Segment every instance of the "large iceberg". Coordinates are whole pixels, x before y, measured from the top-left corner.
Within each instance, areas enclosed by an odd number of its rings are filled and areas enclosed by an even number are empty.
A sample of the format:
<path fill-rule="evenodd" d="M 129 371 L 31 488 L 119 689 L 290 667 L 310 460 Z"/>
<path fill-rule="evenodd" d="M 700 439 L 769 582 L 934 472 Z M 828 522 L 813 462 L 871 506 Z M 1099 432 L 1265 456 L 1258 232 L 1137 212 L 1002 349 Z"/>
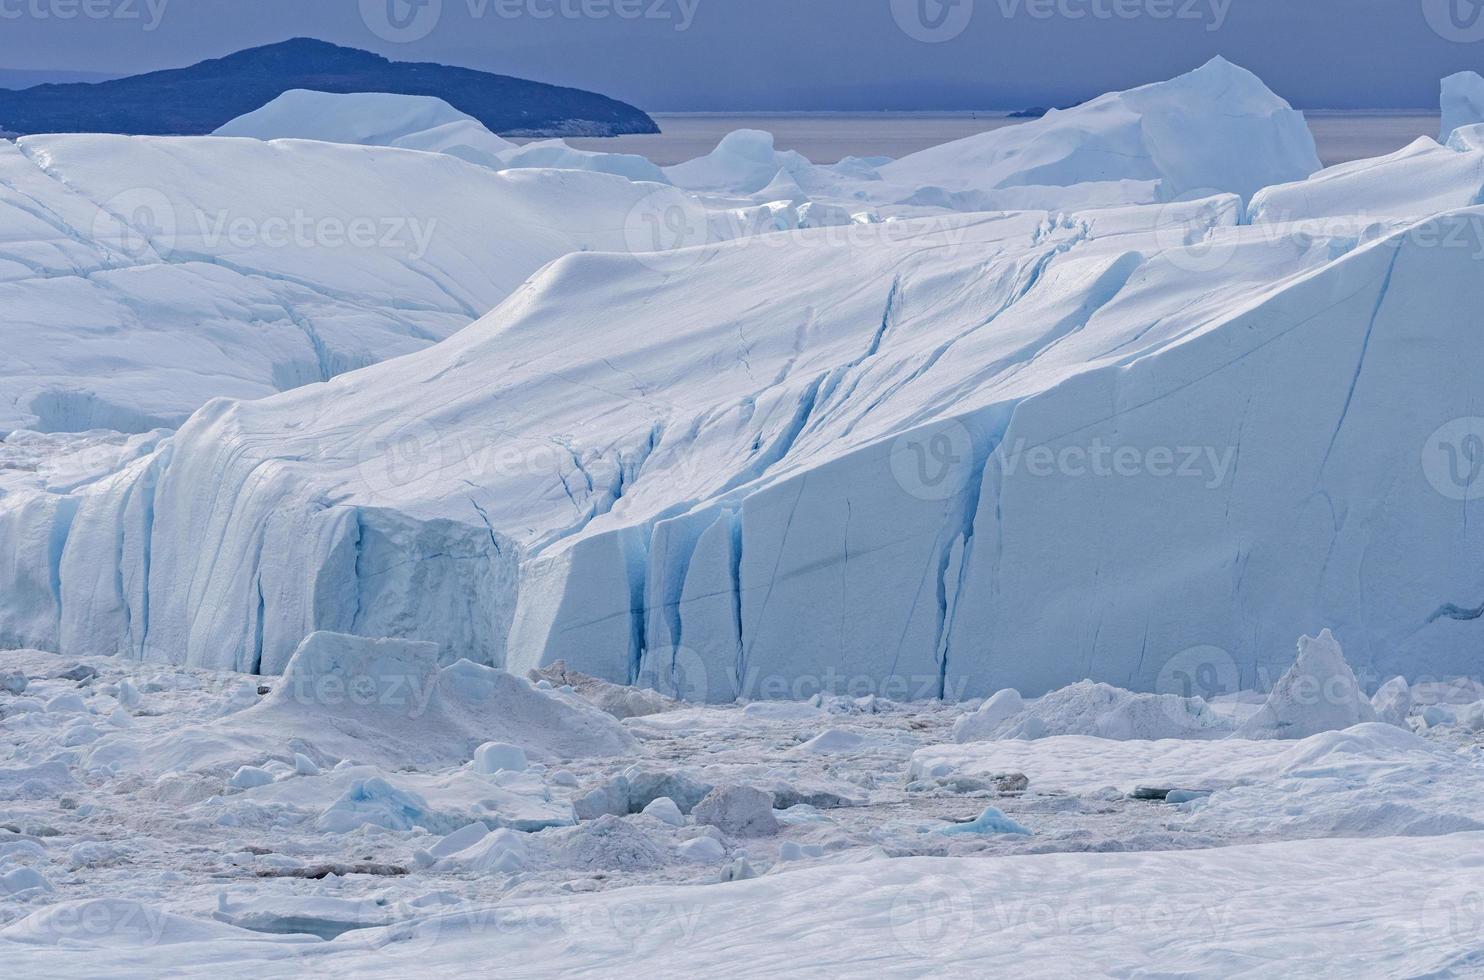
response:
<path fill-rule="evenodd" d="M 832 248 L 831 228 L 643 256 L 576 254 L 558 261 L 477 325 L 427 351 L 270 399 L 207 405 L 167 445 L 109 480 L 5 512 L 6 594 L 26 597 L 29 620 L 7 603 L 0 628 L 11 642 L 258 670 L 279 670 L 305 634 L 317 629 L 434 640 L 448 653 L 521 671 L 552 660 L 616 681 L 644 680 L 702 698 L 809 695 L 832 678 L 865 677 L 900 695 L 975 694 L 1010 685 L 1033 695 L 1086 677 L 1144 691 L 1159 686 L 1167 663 L 1191 648 L 1217 646 L 1248 687 L 1314 622 L 1333 623 L 1358 668 L 1405 674 L 1461 672 L 1473 662 L 1472 624 L 1453 614 L 1484 589 L 1472 555 L 1481 531 L 1430 456 L 1448 420 L 1466 418 L 1482 355 L 1468 342 L 1482 287 L 1471 255 L 1398 234 L 1333 259 L 1334 242 L 1213 224 L 1196 247 L 1167 247 L 1157 231 L 1030 213 L 882 225 L 879 239 Z M 1468 210 L 1436 219 L 1445 225 L 1478 220 Z"/>
<path fill-rule="evenodd" d="M 802 697 L 862 680 L 889 697 L 977 695 L 1012 686 L 1032 696 L 1082 679 L 1176 694 L 1191 662 L 1248 687 L 1288 667 L 1291 637 L 1332 625 L 1361 676 L 1463 673 L 1473 662 L 1481 521 L 1471 519 L 1474 388 L 1484 356 L 1471 340 L 1483 288 L 1470 250 L 1435 246 L 1477 226 L 1481 210 L 1448 208 L 1424 224 L 1371 237 L 1237 224 L 1258 180 L 1306 176 L 1314 161 L 1299 118 L 1243 71 L 1219 61 L 1189 76 L 1059 114 L 1039 130 L 1058 149 L 1042 171 L 1067 181 L 1116 176 L 1143 188 L 1119 208 L 958 214 L 800 230 L 663 252 L 574 252 L 550 264 L 475 325 L 426 350 L 260 401 L 210 401 L 169 440 L 135 449 L 114 471 L 14 493 L 0 504 L 0 643 L 275 672 L 314 630 L 438 642 L 445 655 L 520 672 L 560 660 L 579 672 L 695 698 Z M 672 195 L 681 217 L 711 212 L 676 188 L 541 171 L 486 179 Z M 219 140 L 223 153 L 377 154 L 378 163 L 430 155 L 304 143 Z M 1119 175 L 1076 167 L 1118 142 L 1137 129 L 1150 152 Z M 546 201 L 542 214 L 590 214 L 579 201 Z M 1197 180 L 1224 193 L 1179 202 Z M 1182 153 L 1173 141 L 1183 124 L 1197 135 Z"/>

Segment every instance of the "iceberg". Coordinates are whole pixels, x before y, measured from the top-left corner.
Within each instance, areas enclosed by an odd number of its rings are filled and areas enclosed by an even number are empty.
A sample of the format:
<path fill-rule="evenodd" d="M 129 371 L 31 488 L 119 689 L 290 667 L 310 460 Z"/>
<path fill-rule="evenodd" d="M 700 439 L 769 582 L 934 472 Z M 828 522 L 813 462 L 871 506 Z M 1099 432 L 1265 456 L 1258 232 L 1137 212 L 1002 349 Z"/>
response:
<path fill-rule="evenodd" d="M 1072 109 L 1053 110 L 1040 119 L 927 149 L 878 168 L 884 181 L 936 187 L 953 194 L 989 195 L 1016 190 L 1049 197 L 1058 188 L 1142 181 L 1142 200 L 1123 199 L 1125 203 L 1150 203 L 1229 191 L 1246 199 L 1266 185 L 1302 179 L 1320 168 L 1313 138 L 1302 116 L 1249 72 L 1219 57 L 1176 79 L 1099 97 Z M 1094 203 L 1083 197 L 1080 207 Z"/>
<path fill-rule="evenodd" d="M 296 139 L 408 149 L 448 154 L 494 170 L 528 168 L 579 170 L 616 174 L 632 180 L 668 183 L 662 170 L 639 155 L 576 150 L 558 138 L 519 145 L 488 130 L 477 120 L 435 97 L 370 93 L 338 94 L 292 89 L 261 108 L 232 120 L 215 131 L 214 135 L 254 138 L 260 140 Z"/>
<path fill-rule="evenodd" d="M 1462 71 L 1449 76 L 1443 79 L 1441 100 L 1442 124 L 1439 142 L 1447 144 L 1456 130 L 1484 122 L 1484 77 L 1473 71 Z"/>

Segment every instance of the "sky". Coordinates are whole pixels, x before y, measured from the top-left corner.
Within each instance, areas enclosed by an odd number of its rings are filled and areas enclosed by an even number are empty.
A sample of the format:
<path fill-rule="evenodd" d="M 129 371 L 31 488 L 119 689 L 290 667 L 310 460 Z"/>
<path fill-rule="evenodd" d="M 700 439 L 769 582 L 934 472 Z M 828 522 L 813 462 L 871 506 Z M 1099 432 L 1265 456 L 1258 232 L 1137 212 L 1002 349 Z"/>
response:
<path fill-rule="evenodd" d="M 125 73 L 180 66 L 293 36 L 310 36 L 379 52 L 396 60 L 438 61 L 600 91 L 652 111 L 963 110 L 1074 104 L 1098 93 L 1173 76 L 1219 54 L 1251 69 L 1298 108 L 1435 108 L 1441 76 L 1463 69 L 1484 70 L 1484 0 L 0 0 L 0 69 Z"/>

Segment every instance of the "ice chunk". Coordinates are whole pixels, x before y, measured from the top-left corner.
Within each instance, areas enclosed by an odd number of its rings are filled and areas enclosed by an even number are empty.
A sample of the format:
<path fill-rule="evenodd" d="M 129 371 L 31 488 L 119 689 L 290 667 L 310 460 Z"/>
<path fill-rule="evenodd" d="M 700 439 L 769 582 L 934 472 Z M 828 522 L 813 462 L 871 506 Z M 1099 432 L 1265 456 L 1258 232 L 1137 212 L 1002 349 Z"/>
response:
<path fill-rule="evenodd" d="M 1372 698 L 1371 703 L 1379 721 L 1404 728 L 1408 727 L 1408 720 L 1413 704 L 1413 698 L 1410 686 L 1405 678 L 1398 676 L 1388 681 L 1380 687 Z"/>
<path fill-rule="evenodd" d="M 956 824 L 937 830 L 938 834 L 946 836 L 1006 834 L 1032 836 L 1033 832 L 1005 815 L 1002 811 L 994 807 L 987 807 L 980 816 L 970 823 Z"/>
<path fill-rule="evenodd" d="M 791 750 L 791 754 L 812 755 L 861 752 L 871 744 L 867 737 L 856 732 L 833 728 L 826 730 Z"/>
<path fill-rule="evenodd" d="M 0 888 L 6 893 L 13 896 L 35 891 L 50 892 L 54 890 L 52 883 L 40 872 L 30 867 L 20 867 L 0 875 Z"/>
<path fill-rule="evenodd" d="M 1231 733 L 1232 723 L 1215 713 L 1203 699 L 1169 694 L 1143 694 L 1131 692 L 1105 684 L 1084 681 L 1050 693 L 1026 706 L 987 733 L 990 738 L 1036 739 L 1064 735 L 1087 735 L 1116 740 L 1149 740 L 1179 738 L 1219 738 Z"/>
<path fill-rule="evenodd" d="M 717 787 L 694 808 L 693 815 L 698 824 L 716 827 L 728 836 L 763 836 L 778 833 L 778 823 L 773 810 L 773 794 L 752 787 L 730 785 Z"/>
<path fill-rule="evenodd" d="M 666 824 L 677 827 L 684 826 L 686 822 L 684 815 L 674 801 L 667 797 L 659 797 L 643 808 L 642 813 L 655 818 Z"/>
<path fill-rule="evenodd" d="M 465 850 L 482 841 L 491 831 L 485 822 L 473 822 L 446 836 L 427 850 L 435 858 L 446 857 Z"/>
<path fill-rule="evenodd" d="M 435 866 L 438 871 L 456 871 L 478 874 L 498 873 L 503 874 L 512 874 L 527 870 L 532 864 L 532 847 L 527 835 L 508 829 L 500 829 L 482 836 L 465 849 L 445 857 Z"/>
<path fill-rule="evenodd" d="M 323 812 L 316 822 L 317 830 L 333 833 L 346 833 L 368 824 L 399 831 L 411 830 L 423 820 L 428 809 L 426 802 L 417 794 L 399 789 L 383 778 L 375 777 L 354 782 L 344 795 Z"/>
<path fill-rule="evenodd" d="M 273 775 L 263 768 L 251 766 L 244 766 L 239 768 L 229 781 L 231 785 L 243 789 L 247 789 L 270 784 L 275 781 Z"/>
<path fill-rule="evenodd" d="M 701 836 L 679 844 L 677 850 L 682 857 L 691 862 L 703 864 L 715 863 L 724 860 L 726 853 L 725 847 L 718 841 L 708 836 Z"/>
<path fill-rule="evenodd" d="M 1359 724 L 1376 722 L 1378 716 L 1369 699 L 1365 698 L 1338 642 L 1328 628 L 1317 637 L 1304 636 L 1299 642 L 1298 660 L 1274 687 L 1261 709 L 1240 726 L 1236 737 L 1251 739 L 1301 739 L 1323 732 L 1346 729 Z"/>
<path fill-rule="evenodd" d="M 1006 689 L 998 692 L 985 701 L 978 710 L 956 720 L 953 729 L 954 740 L 961 743 L 991 738 L 996 730 L 1006 721 L 1024 710 L 1025 704 L 1019 692 L 1013 689 Z"/>
<path fill-rule="evenodd" d="M 473 766 L 476 772 L 491 774 L 503 771 L 525 772 L 528 768 L 529 764 L 525 751 L 518 746 L 499 742 L 487 742 L 479 747 L 474 753 Z"/>

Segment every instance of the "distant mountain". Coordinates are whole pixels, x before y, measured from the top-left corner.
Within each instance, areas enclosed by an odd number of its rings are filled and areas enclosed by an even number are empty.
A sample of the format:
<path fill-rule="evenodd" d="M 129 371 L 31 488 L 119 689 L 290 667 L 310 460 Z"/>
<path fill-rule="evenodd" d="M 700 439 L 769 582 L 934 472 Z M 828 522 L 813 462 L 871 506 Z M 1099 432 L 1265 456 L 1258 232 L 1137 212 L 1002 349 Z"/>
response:
<path fill-rule="evenodd" d="M 84 71 L 7 69 L 0 69 L 0 89 L 10 89 L 17 90 L 48 83 L 76 83 L 80 82 L 93 83 L 111 80 L 122 77 L 116 74 Z"/>
<path fill-rule="evenodd" d="M 181 68 L 95 83 L 44 84 L 21 91 L 0 91 L 0 131 L 19 134 L 79 132 L 200 136 L 294 88 L 336 93 L 378 92 L 439 97 L 499 134 L 522 136 L 600 136 L 660 132 L 651 117 L 631 105 L 586 91 L 431 63 L 393 62 L 376 54 L 302 37 Z"/>

